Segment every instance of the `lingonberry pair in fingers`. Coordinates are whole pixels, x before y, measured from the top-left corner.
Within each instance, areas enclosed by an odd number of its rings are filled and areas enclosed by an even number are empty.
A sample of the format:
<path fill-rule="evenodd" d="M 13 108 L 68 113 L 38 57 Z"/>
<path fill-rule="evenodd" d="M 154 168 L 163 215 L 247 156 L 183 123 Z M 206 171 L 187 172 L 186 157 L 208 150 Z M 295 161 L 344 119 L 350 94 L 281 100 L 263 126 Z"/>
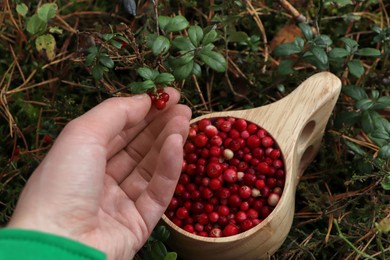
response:
<path fill-rule="evenodd" d="M 165 92 L 164 88 L 159 88 L 156 90 L 148 93 L 149 97 L 151 98 L 152 104 L 156 109 L 161 110 L 165 108 L 167 103 L 169 99 L 169 94 Z"/>
<path fill-rule="evenodd" d="M 280 149 L 275 141 L 267 131 L 259 126 L 246 120 L 232 117 L 218 117 L 220 118 L 204 119 L 191 124 L 188 138 L 184 146 L 184 158 L 181 176 L 170 204 L 165 214 L 174 224 L 193 234 L 206 237 L 223 237 L 235 235 L 253 228 L 264 220 L 273 210 L 277 205 L 282 194 L 285 182 L 285 170 L 283 158 Z"/>

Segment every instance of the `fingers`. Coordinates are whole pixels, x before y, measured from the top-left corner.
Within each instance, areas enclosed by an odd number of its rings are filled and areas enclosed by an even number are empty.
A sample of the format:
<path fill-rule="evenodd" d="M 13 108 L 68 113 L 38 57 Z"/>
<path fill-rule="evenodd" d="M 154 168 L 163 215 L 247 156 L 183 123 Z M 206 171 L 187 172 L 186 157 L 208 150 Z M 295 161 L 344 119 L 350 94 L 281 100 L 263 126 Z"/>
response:
<path fill-rule="evenodd" d="M 147 187 L 136 200 L 135 205 L 146 224 L 150 233 L 159 220 L 166 209 L 172 197 L 181 172 L 183 153 L 183 137 L 179 134 L 173 134 L 168 136 L 161 149 L 160 156 L 157 162 L 157 165 L 154 174 Z"/>
<path fill-rule="evenodd" d="M 170 135 L 175 134 L 179 134 L 184 140 L 187 136 L 188 132 L 188 122 L 186 118 L 181 117 L 177 117 L 168 123 L 166 127 L 159 136 L 155 143 L 141 161 L 139 162 L 134 161 L 133 156 L 128 155 L 126 159 L 124 157 L 121 161 L 127 164 L 127 170 L 134 168 L 131 172 L 123 170 L 122 175 L 123 181 L 120 186 L 131 200 L 136 200 L 147 186 L 157 168 L 157 162 L 161 156 L 162 158 L 164 152 L 162 148 L 166 140 Z M 174 155 L 171 159 L 174 160 L 183 160 L 180 157 L 182 153 L 182 145 L 179 153 Z M 182 125 L 187 127 L 182 127 L 178 133 L 177 125 Z"/>
<path fill-rule="evenodd" d="M 180 98 L 180 93 L 173 88 L 169 87 L 165 89 L 165 92 L 169 94 L 170 98 L 167 103 L 167 107 L 162 111 L 157 110 L 152 108 L 143 120 L 140 121 L 139 124 L 129 129 L 125 129 L 121 132 L 114 138 L 113 138 L 108 147 L 108 158 L 110 158 L 121 150 L 126 146 L 151 122 L 156 118 L 161 117 L 161 114 L 169 111 L 173 112 L 171 116 L 179 115 L 179 113 L 184 109 L 178 110 L 171 110 L 172 107 L 175 107 Z M 188 110 L 184 113 L 188 115 Z"/>
<path fill-rule="evenodd" d="M 103 102 L 83 115 L 71 121 L 65 128 L 59 138 L 77 138 L 82 141 L 86 141 L 90 140 L 95 143 L 107 146 L 109 142 L 123 130 L 136 125 L 144 119 L 150 109 L 151 105 L 150 98 L 145 94 L 128 97 L 111 98 Z"/>
<path fill-rule="evenodd" d="M 148 171 L 153 172 L 155 165 L 155 163 L 145 163 L 144 157 L 148 155 L 157 157 L 163 143 L 168 136 L 174 133 L 178 133 L 182 135 L 184 140 L 187 137 L 189 125 L 189 120 L 191 116 L 191 112 L 188 107 L 181 105 L 175 105 L 175 106 L 154 118 L 154 120 L 141 132 L 128 145 L 109 160 L 107 166 L 107 173 L 113 177 L 120 185 L 129 175 L 132 171 L 131 177 L 134 178 L 136 173 L 138 174 L 140 171 L 133 172 L 142 161 L 141 170 L 145 164 Z M 131 182 L 129 179 L 125 185 Z"/>

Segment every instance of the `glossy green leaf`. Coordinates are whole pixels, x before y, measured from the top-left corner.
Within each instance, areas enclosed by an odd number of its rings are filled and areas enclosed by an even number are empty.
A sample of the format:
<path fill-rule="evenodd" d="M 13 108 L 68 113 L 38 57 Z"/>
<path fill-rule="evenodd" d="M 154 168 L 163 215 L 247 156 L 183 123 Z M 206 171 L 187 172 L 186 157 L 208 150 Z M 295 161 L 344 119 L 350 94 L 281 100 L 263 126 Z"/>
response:
<path fill-rule="evenodd" d="M 162 54 L 164 54 L 168 51 L 170 47 L 170 43 L 169 39 L 164 36 L 159 35 L 155 40 L 152 47 L 152 51 L 155 56 Z"/>
<path fill-rule="evenodd" d="M 358 44 L 356 41 L 350 38 L 344 37 L 343 36 L 340 40 L 345 44 L 345 47 L 348 52 L 352 53 L 356 51 L 359 45 Z"/>
<path fill-rule="evenodd" d="M 295 62 L 295 61 L 288 59 L 281 61 L 278 68 L 278 72 L 279 74 L 284 76 L 289 75 L 294 73 L 293 66 Z"/>
<path fill-rule="evenodd" d="M 168 25 L 172 18 L 167 16 L 159 16 L 158 19 L 158 24 L 160 28 L 160 29 L 165 30 L 167 25 Z"/>
<path fill-rule="evenodd" d="M 177 258 L 177 253 L 175 252 L 169 252 L 165 255 L 164 260 L 176 260 Z"/>
<path fill-rule="evenodd" d="M 295 37 L 294 39 L 294 43 L 301 49 L 305 48 L 304 47 L 305 42 L 304 41 L 301 37 Z"/>
<path fill-rule="evenodd" d="M 39 18 L 38 15 L 35 14 L 28 20 L 27 25 L 27 30 L 30 34 L 34 35 L 42 33 L 46 30 L 47 26 L 47 23 L 46 23 Z"/>
<path fill-rule="evenodd" d="M 167 250 L 164 244 L 160 241 L 157 240 L 153 242 L 151 248 L 151 255 L 153 260 L 159 260 L 164 259 L 165 255 L 167 254 Z"/>
<path fill-rule="evenodd" d="M 213 42 L 217 39 L 218 33 L 217 34 L 216 30 L 213 29 L 211 30 L 207 33 L 205 34 L 203 39 L 202 41 L 202 45 L 204 46 L 209 44 Z"/>
<path fill-rule="evenodd" d="M 161 73 L 155 78 L 154 82 L 157 84 L 168 84 L 172 83 L 175 79 L 173 75 L 169 73 Z"/>
<path fill-rule="evenodd" d="M 104 66 L 110 69 L 114 68 L 114 63 L 112 59 L 107 55 L 101 55 L 99 58 L 99 62 Z"/>
<path fill-rule="evenodd" d="M 362 100 L 358 100 L 355 105 L 356 107 L 357 108 L 363 110 L 367 110 L 371 108 L 374 104 L 372 100 L 370 99 L 360 99 Z"/>
<path fill-rule="evenodd" d="M 198 47 L 202 40 L 204 35 L 202 28 L 200 26 L 194 25 L 196 26 L 190 26 L 190 28 L 188 30 L 188 35 L 191 42 L 194 46 Z"/>
<path fill-rule="evenodd" d="M 101 37 L 103 40 L 107 41 L 111 40 L 114 36 L 114 35 L 110 33 L 111 34 L 102 34 Z"/>
<path fill-rule="evenodd" d="M 163 242 L 167 240 L 168 239 L 170 235 L 170 231 L 165 227 L 167 226 L 161 225 L 157 225 L 153 230 L 152 235 L 154 238 Z"/>
<path fill-rule="evenodd" d="M 306 23 L 299 23 L 298 25 L 306 39 L 308 40 L 312 40 L 313 38 L 313 34 L 312 27 Z"/>
<path fill-rule="evenodd" d="M 387 174 L 384 178 L 381 183 L 382 188 L 386 190 L 390 190 L 390 174 Z M 390 227 L 389 228 L 390 224 L 387 224 L 387 226 L 386 230 L 388 231 Z M 388 220 L 387 223 L 389 222 Z"/>
<path fill-rule="evenodd" d="M 144 93 L 148 91 L 150 89 L 152 89 L 157 88 L 152 80 L 146 80 L 142 82 L 134 82 L 130 84 L 130 88 L 132 93 L 137 94 Z"/>
<path fill-rule="evenodd" d="M 328 5 L 332 3 L 333 3 L 340 7 L 343 7 L 347 5 L 353 5 L 353 2 L 350 0 L 325 0 L 324 3 L 324 5 Z"/>
<path fill-rule="evenodd" d="M 209 51 L 204 49 L 202 49 L 199 54 L 200 59 L 209 66 L 209 67 L 218 72 L 224 72 L 227 68 L 227 63 L 223 55 L 219 53 L 213 51 Z"/>
<path fill-rule="evenodd" d="M 104 71 L 104 67 L 98 64 L 97 65 L 93 67 L 91 71 L 92 73 L 93 78 L 96 80 L 101 80 L 103 77 Z"/>
<path fill-rule="evenodd" d="M 172 46 L 173 46 L 178 49 L 185 51 L 188 51 L 196 49 L 194 45 L 188 37 L 182 36 L 177 36 L 172 42 Z"/>
<path fill-rule="evenodd" d="M 390 144 L 388 144 L 386 145 L 381 147 L 378 153 L 378 156 L 382 158 L 386 159 L 390 158 Z"/>
<path fill-rule="evenodd" d="M 17 13 L 22 16 L 25 17 L 28 11 L 28 6 L 26 4 L 22 3 L 21 4 L 17 4 L 16 9 Z"/>
<path fill-rule="evenodd" d="M 202 74 L 201 66 L 197 63 L 195 61 L 193 68 L 192 75 L 193 73 L 196 77 L 200 78 Z"/>
<path fill-rule="evenodd" d="M 278 57 L 288 56 L 299 53 L 302 51 L 302 48 L 301 48 L 294 43 L 284 43 L 284 44 L 277 45 L 273 51 L 273 54 Z"/>
<path fill-rule="evenodd" d="M 378 50 L 374 48 L 363 48 L 358 50 L 357 49 L 356 54 L 362 56 L 366 56 L 377 57 L 381 55 L 381 52 Z"/>
<path fill-rule="evenodd" d="M 145 80 L 155 80 L 156 78 L 159 74 L 159 72 L 155 70 L 151 69 L 147 67 L 142 67 L 138 69 L 137 68 L 137 73 Z"/>
<path fill-rule="evenodd" d="M 347 140 L 345 140 L 345 142 L 347 146 L 349 149 L 350 150 L 356 154 L 363 156 L 366 154 L 365 150 L 364 150 L 357 144 L 353 142 L 351 142 Z"/>
<path fill-rule="evenodd" d="M 40 8 L 39 6 L 37 13 L 39 18 L 43 21 L 47 23 L 49 20 L 55 17 L 57 10 L 57 5 L 53 3 L 45 3 L 47 4 L 43 4 Z"/>
<path fill-rule="evenodd" d="M 333 48 L 329 53 L 329 57 L 334 58 L 342 58 L 347 56 L 351 54 L 345 49 L 343 48 Z"/>
<path fill-rule="evenodd" d="M 341 128 L 343 126 L 351 126 L 355 124 L 359 121 L 361 116 L 361 112 L 349 111 L 343 111 L 336 114 L 335 125 L 337 128 Z"/>
<path fill-rule="evenodd" d="M 355 60 L 349 61 L 347 65 L 351 74 L 356 77 L 358 78 L 362 76 L 364 72 L 364 68 L 359 60 L 353 59 Z"/>
<path fill-rule="evenodd" d="M 194 58 L 194 54 L 193 52 L 189 52 L 181 56 L 176 58 L 177 57 L 171 57 L 168 61 L 169 65 L 172 67 L 176 68 L 182 66 L 191 62 Z"/>
<path fill-rule="evenodd" d="M 189 23 L 188 20 L 183 16 L 179 15 L 172 18 L 171 19 L 165 27 L 165 31 L 168 33 L 173 32 L 177 32 L 185 29 L 188 27 Z"/>
<path fill-rule="evenodd" d="M 355 85 L 350 85 L 346 86 L 343 86 L 342 88 L 342 92 L 347 95 L 356 100 L 360 100 L 363 99 L 368 98 L 368 96 L 364 89 Z"/>
<path fill-rule="evenodd" d="M 190 62 L 175 69 L 174 68 L 173 74 L 177 80 L 182 80 L 187 78 L 191 74 L 193 70 L 194 62 L 192 61 Z"/>
<path fill-rule="evenodd" d="M 96 58 L 96 53 L 89 53 L 86 57 L 85 61 L 85 65 L 88 66 L 94 65 L 92 64 L 95 62 Z"/>
<path fill-rule="evenodd" d="M 124 46 L 123 45 L 122 42 L 117 41 L 113 39 L 111 41 L 110 39 L 110 44 L 114 46 L 115 48 L 120 49 Z"/>
<path fill-rule="evenodd" d="M 315 36 L 314 42 L 316 46 L 321 47 L 326 47 L 330 46 L 333 42 L 329 36 L 327 35 L 320 35 L 316 37 Z"/>
<path fill-rule="evenodd" d="M 310 50 L 319 62 L 325 65 L 328 64 L 328 57 L 326 53 L 322 48 L 315 46 L 313 46 Z"/>

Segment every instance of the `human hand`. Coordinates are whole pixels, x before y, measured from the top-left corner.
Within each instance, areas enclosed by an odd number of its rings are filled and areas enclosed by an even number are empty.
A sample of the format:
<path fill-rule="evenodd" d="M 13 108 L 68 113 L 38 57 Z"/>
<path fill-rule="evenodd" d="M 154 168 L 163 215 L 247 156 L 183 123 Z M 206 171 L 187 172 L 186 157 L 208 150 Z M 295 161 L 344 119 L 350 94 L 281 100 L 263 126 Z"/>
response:
<path fill-rule="evenodd" d="M 30 178 L 20 197 L 13 216 L 8 227 L 30 229 L 61 235 L 81 242 L 106 252 L 109 259 L 131 259 L 143 245 L 167 207 L 173 194 L 182 167 L 183 143 L 188 133 L 191 112 L 188 107 L 176 104 L 179 98 L 179 93 L 171 88 L 165 90 L 170 96 L 167 108 L 162 111 L 151 109 L 150 98 L 145 94 L 127 98 L 113 98 L 105 101 L 80 117 L 70 122 L 58 137 L 52 148 Z"/>

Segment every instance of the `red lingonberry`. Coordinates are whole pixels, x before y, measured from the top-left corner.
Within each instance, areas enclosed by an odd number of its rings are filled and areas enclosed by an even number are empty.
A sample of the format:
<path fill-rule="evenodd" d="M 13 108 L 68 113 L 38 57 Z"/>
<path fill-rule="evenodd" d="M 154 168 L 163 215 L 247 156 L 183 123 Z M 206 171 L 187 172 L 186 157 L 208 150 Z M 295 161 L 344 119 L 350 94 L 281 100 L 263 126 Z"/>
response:
<path fill-rule="evenodd" d="M 159 110 L 161 110 L 165 108 L 166 106 L 166 101 L 165 101 L 161 99 L 157 99 L 154 103 L 155 107 Z"/>
<path fill-rule="evenodd" d="M 266 136 L 261 139 L 261 143 L 264 147 L 268 147 L 272 146 L 274 142 L 272 138 L 268 136 Z"/>
<path fill-rule="evenodd" d="M 242 231 L 246 231 L 252 228 L 254 225 L 251 219 L 246 219 L 240 223 L 240 228 Z"/>
<path fill-rule="evenodd" d="M 168 93 L 164 92 L 165 93 L 161 93 L 160 98 L 162 100 L 166 102 L 168 102 L 170 97 Z"/>
<path fill-rule="evenodd" d="M 239 192 L 239 194 L 242 199 L 246 199 L 250 197 L 251 195 L 251 188 L 249 186 L 243 185 L 245 186 L 241 186 Z"/>
<path fill-rule="evenodd" d="M 179 207 L 181 208 L 178 208 L 176 212 L 176 216 L 178 219 L 182 219 L 182 220 L 188 217 L 189 213 L 187 209 L 188 208 L 183 207 Z"/>
<path fill-rule="evenodd" d="M 226 236 L 231 236 L 235 235 L 239 233 L 239 229 L 236 225 L 232 224 L 228 224 L 228 226 L 227 224 L 223 230 L 223 236 L 228 237 Z"/>
<path fill-rule="evenodd" d="M 210 180 L 210 182 L 209 186 L 211 190 L 217 190 L 221 188 L 222 186 L 222 182 L 221 180 L 217 178 L 214 178 Z"/>
<path fill-rule="evenodd" d="M 269 174 L 270 170 L 270 169 L 269 165 L 265 162 L 260 162 L 257 166 L 258 171 L 262 174 Z"/>
<path fill-rule="evenodd" d="M 261 141 L 259 137 L 255 135 L 252 135 L 247 138 L 246 142 L 248 146 L 249 147 L 253 149 L 259 147 L 261 143 Z"/>
<path fill-rule="evenodd" d="M 206 118 L 202 119 L 197 122 L 197 124 L 199 131 L 203 131 L 204 132 L 206 128 L 206 127 L 211 125 L 211 123 L 210 119 Z"/>
<path fill-rule="evenodd" d="M 209 232 L 209 236 L 212 237 L 216 237 L 214 238 L 219 237 L 223 236 L 222 235 L 222 232 L 220 228 L 214 228 Z"/>
<path fill-rule="evenodd" d="M 236 182 L 238 178 L 237 171 L 236 171 L 232 169 L 229 168 L 227 169 L 223 172 L 223 178 L 226 182 L 231 183 L 232 183 Z"/>
<path fill-rule="evenodd" d="M 218 132 L 218 130 L 215 126 L 211 125 L 207 125 L 209 126 L 206 126 L 204 132 L 207 135 L 205 136 L 212 137 L 217 136 Z"/>
<path fill-rule="evenodd" d="M 208 218 L 209 216 L 209 220 L 212 224 L 213 223 L 217 222 L 219 218 L 219 214 L 216 212 L 210 212 Z"/>
<path fill-rule="evenodd" d="M 219 177 L 222 173 L 223 169 L 220 163 L 215 162 L 211 162 L 207 165 L 206 170 L 207 174 L 210 178 L 214 178 Z"/>
<path fill-rule="evenodd" d="M 196 147 L 201 147 L 206 146 L 206 145 L 208 141 L 208 140 L 207 136 L 203 134 L 200 134 L 196 136 L 194 140 L 194 143 Z"/>

